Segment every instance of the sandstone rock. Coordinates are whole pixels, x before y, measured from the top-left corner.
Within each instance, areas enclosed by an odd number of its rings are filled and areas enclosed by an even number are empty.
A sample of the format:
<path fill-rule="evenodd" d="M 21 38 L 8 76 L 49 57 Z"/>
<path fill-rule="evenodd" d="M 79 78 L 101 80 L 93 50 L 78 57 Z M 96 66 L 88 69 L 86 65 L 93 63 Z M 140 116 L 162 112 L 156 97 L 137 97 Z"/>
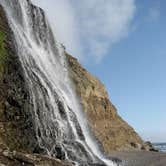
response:
<path fill-rule="evenodd" d="M 44 153 L 37 143 L 31 115 L 32 105 L 21 65 L 18 57 L 17 57 L 13 39 L 13 35 L 2 7 L 0 5 L 0 166 L 19 166 L 23 165 L 28 166 L 69 166 L 69 164 L 53 158 L 39 154 L 33 154 L 33 152 L 40 153 Z M 91 128 L 94 132 L 96 137 L 100 142 L 108 154 L 111 150 L 138 149 L 139 145 L 143 146 L 143 142 L 134 130 L 123 120 L 118 115 L 116 109 L 110 101 L 107 93 L 102 83 L 90 74 L 78 63 L 76 59 L 68 55 L 67 56 L 69 64 L 70 75 L 75 85 L 77 92 L 81 99 L 83 108 L 89 120 Z M 60 156 L 56 156 L 63 160 L 64 156 L 63 152 L 57 146 L 55 149 Z M 59 109 L 63 114 L 63 109 L 61 109 L 61 105 L 59 102 Z"/>
<path fill-rule="evenodd" d="M 91 129 L 94 131 L 95 135 L 104 148 L 104 150 L 108 153 L 112 150 L 140 150 L 142 145 L 144 144 L 143 140 L 138 135 L 131 126 L 130 126 L 119 116 L 115 107 L 110 101 L 107 93 L 104 86 L 101 82 L 82 67 L 76 59 L 66 53 L 66 55 L 68 62 L 68 67 L 70 72 L 70 76 L 72 79 L 76 89 L 76 91 L 79 96 L 81 100 L 83 109 L 85 112 L 90 123 Z"/>

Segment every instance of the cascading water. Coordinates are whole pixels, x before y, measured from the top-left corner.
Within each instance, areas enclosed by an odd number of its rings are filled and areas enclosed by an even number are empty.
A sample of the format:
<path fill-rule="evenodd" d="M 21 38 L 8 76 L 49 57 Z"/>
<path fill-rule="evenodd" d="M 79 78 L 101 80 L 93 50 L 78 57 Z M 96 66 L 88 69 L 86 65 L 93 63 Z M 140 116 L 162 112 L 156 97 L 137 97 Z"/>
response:
<path fill-rule="evenodd" d="M 0 0 L 0 2 L 6 11 L 9 22 L 14 34 L 19 58 L 23 67 L 30 93 L 33 106 L 32 115 L 34 119 L 34 125 L 38 142 L 41 148 L 49 155 L 74 162 L 78 165 L 90 166 L 91 165 L 97 166 L 98 165 L 106 165 L 110 166 L 114 165 L 110 160 L 105 159 L 90 136 L 87 123 L 75 94 L 71 86 L 70 80 L 68 76 L 67 67 L 64 54 L 64 51 L 60 44 L 57 43 L 42 9 L 32 5 L 30 0 Z"/>

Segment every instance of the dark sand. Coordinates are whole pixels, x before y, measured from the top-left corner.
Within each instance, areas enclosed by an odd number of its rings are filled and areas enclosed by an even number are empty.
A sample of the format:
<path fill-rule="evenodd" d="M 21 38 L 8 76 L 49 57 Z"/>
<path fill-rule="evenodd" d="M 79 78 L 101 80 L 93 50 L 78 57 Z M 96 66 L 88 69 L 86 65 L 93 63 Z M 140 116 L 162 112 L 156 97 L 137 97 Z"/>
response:
<path fill-rule="evenodd" d="M 140 152 L 112 152 L 111 155 L 113 157 L 121 159 L 123 162 L 123 166 L 166 166 L 166 153 L 156 152 L 150 152 L 142 151 Z"/>

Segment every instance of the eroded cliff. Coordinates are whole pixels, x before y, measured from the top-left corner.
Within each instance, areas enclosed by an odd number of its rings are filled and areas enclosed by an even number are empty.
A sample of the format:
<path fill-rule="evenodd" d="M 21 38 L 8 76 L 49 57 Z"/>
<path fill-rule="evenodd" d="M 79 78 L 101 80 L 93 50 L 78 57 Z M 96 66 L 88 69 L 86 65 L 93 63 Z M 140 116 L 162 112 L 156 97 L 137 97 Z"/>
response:
<path fill-rule="evenodd" d="M 104 86 L 101 82 L 82 67 L 76 59 L 66 53 L 67 60 L 68 60 L 70 75 L 76 88 L 76 91 L 82 102 L 83 110 L 85 111 L 90 122 L 90 125 L 96 136 L 103 146 L 105 151 L 108 153 L 112 150 L 139 150 L 147 148 L 143 141 L 131 126 L 129 125 L 119 116 L 115 107 L 110 101 L 107 93 Z"/>
<path fill-rule="evenodd" d="M 30 109 L 31 105 L 25 79 L 23 75 L 23 70 L 21 66 L 20 62 L 17 56 L 12 32 L 8 24 L 8 22 L 2 7 L 0 5 L 0 118 L 0 144 L 8 147 L 15 150 L 21 149 L 25 149 L 29 151 L 33 151 L 36 146 L 35 136 L 33 128 L 33 123 L 31 118 Z"/>
<path fill-rule="evenodd" d="M 36 154 L 34 153 L 40 153 L 42 152 L 38 145 L 36 138 L 34 129 L 33 124 L 32 115 L 30 112 L 32 109 L 32 105 L 29 97 L 28 88 L 26 84 L 26 80 L 24 75 L 23 70 L 16 52 L 15 42 L 14 41 L 13 34 L 10 28 L 4 10 L 0 4 L 0 165 L 5 166 L 19 166 L 23 165 L 28 166 L 70 166 L 70 164 L 61 161 L 57 159 L 42 155 Z"/>
<path fill-rule="evenodd" d="M 36 136 L 34 129 L 33 118 L 31 113 L 33 105 L 30 99 L 29 92 L 25 76 L 24 77 L 23 69 L 19 60 L 13 38 L 13 34 L 8 24 L 8 22 L 2 7 L 0 5 L 0 164 L 6 164 L 3 162 L 8 162 L 8 166 L 17 163 L 17 166 L 23 162 L 30 165 L 41 165 L 47 161 L 47 165 L 50 166 L 57 164 L 58 166 L 59 161 L 43 156 L 37 156 L 32 153 L 42 153 L 42 149 L 39 148 Z M 146 149 L 146 148 L 142 140 L 134 130 L 134 129 L 127 124 L 117 113 L 117 111 L 110 101 L 103 84 L 89 73 L 80 65 L 76 59 L 67 54 L 66 53 L 69 66 L 70 75 L 74 83 L 77 93 L 81 100 L 83 108 L 89 120 L 91 128 L 97 138 L 104 148 L 104 150 L 108 153 L 112 150 Z"/>

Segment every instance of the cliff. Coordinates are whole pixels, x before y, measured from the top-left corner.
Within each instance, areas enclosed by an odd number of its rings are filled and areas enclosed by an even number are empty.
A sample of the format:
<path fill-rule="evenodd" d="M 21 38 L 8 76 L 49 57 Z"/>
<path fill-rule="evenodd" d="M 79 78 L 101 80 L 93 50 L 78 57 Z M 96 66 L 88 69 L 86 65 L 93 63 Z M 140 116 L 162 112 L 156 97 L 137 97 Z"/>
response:
<path fill-rule="evenodd" d="M 25 149 L 31 151 L 33 151 L 36 146 L 35 136 L 33 128 L 32 120 L 29 112 L 31 104 L 30 103 L 28 91 L 23 73 L 23 69 L 22 68 L 19 60 L 17 56 L 13 39 L 13 35 L 11 30 L 8 24 L 7 19 L 3 10 L 0 6 L 0 145 L 7 146 L 14 150 Z"/>
<path fill-rule="evenodd" d="M 68 65 L 70 73 L 70 77 L 71 77 L 76 88 L 76 91 L 82 102 L 83 109 L 86 113 L 90 123 L 90 126 L 94 132 L 97 138 L 104 148 L 104 150 L 108 153 L 112 150 L 135 150 L 148 149 L 148 147 L 130 125 L 129 125 L 119 116 L 115 107 L 110 101 L 107 93 L 104 86 L 101 82 L 82 67 L 76 59 L 66 53 L 66 56 L 68 61 Z"/>
<path fill-rule="evenodd" d="M 24 165 L 46 165 L 46 161 L 48 166 L 57 165 L 67 165 L 69 164 L 58 160 L 56 160 L 47 156 L 39 155 L 43 153 L 37 142 L 34 126 L 33 118 L 31 113 L 33 105 L 31 100 L 27 83 L 22 66 L 18 57 L 12 32 L 8 24 L 8 22 L 2 7 L 0 5 L 0 164 L 11 165 L 20 165 L 24 162 Z M 90 126 L 96 137 L 108 154 L 112 150 L 133 150 L 148 149 L 148 148 L 132 127 L 129 126 L 118 114 L 116 109 L 110 101 L 103 84 L 89 73 L 80 65 L 76 59 L 66 53 L 69 72 L 75 86 L 77 94 L 80 97 L 82 106 L 90 122 Z"/>
<path fill-rule="evenodd" d="M 23 165 L 28 166 L 70 166 L 70 164 L 61 161 L 47 156 L 36 154 L 37 153 L 42 153 L 42 152 L 37 143 L 35 134 L 33 124 L 32 118 L 30 113 L 32 105 L 29 96 L 28 89 L 26 85 L 26 82 L 20 62 L 16 53 L 15 44 L 13 40 L 13 34 L 10 28 L 4 11 L 0 4 L 0 165 L 5 166 L 19 166 Z"/>

